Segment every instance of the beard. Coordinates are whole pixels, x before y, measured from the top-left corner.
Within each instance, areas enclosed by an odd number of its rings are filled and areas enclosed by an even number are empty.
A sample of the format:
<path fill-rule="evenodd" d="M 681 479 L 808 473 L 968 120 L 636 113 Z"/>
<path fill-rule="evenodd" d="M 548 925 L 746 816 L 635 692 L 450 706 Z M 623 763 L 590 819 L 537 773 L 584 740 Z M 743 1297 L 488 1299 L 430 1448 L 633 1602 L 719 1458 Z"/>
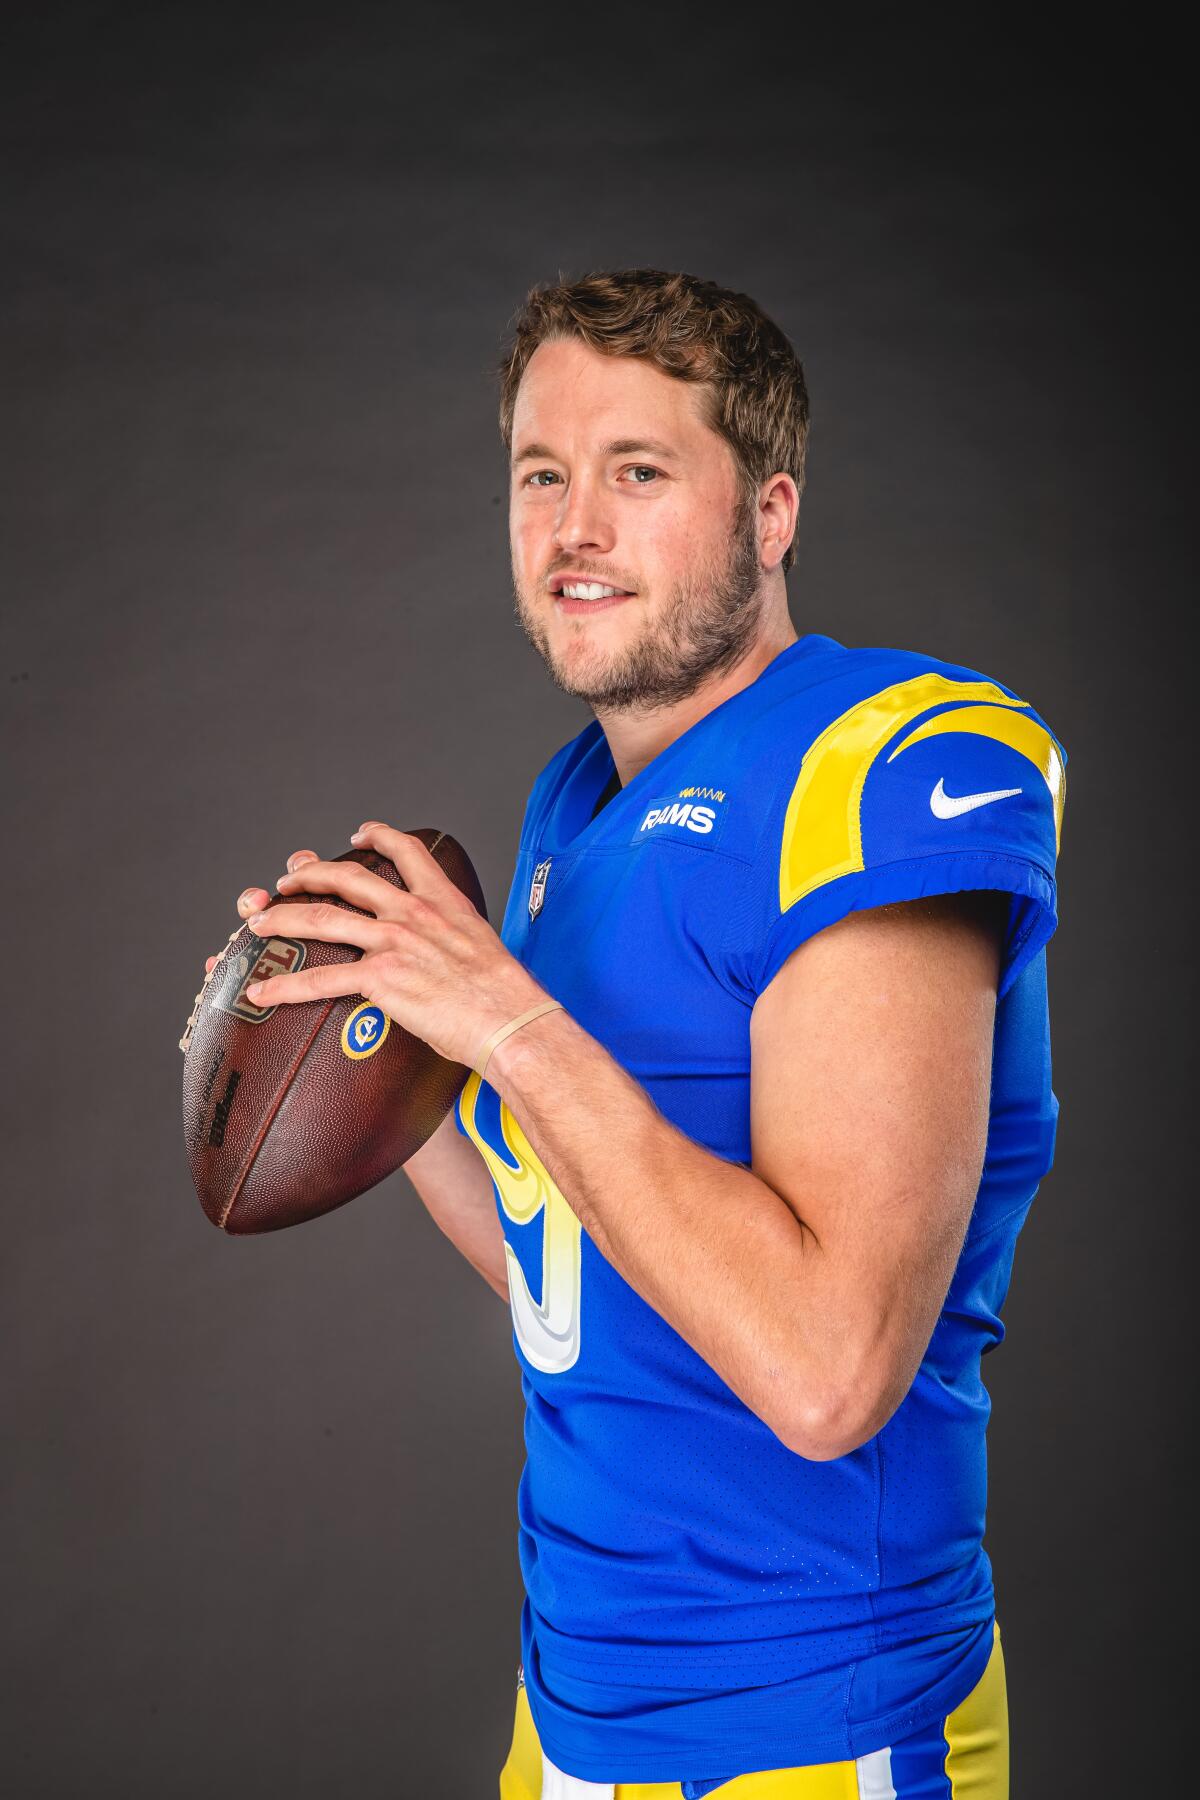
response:
<path fill-rule="evenodd" d="M 530 643 L 540 655 L 554 683 L 565 692 L 588 703 L 598 713 L 651 711 L 686 699 L 713 676 L 737 665 L 749 651 L 759 625 L 761 576 L 755 504 L 744 496 L 739 502 L 726 558 L 690 572 L 675 586 L 663 610 L 647 623 L 640 638 L 607 654 L 598 649 L 569 670 L 554 658 L 543 617 L 524 599 L 514 573 L 513 586 L 516 618 Z"/>

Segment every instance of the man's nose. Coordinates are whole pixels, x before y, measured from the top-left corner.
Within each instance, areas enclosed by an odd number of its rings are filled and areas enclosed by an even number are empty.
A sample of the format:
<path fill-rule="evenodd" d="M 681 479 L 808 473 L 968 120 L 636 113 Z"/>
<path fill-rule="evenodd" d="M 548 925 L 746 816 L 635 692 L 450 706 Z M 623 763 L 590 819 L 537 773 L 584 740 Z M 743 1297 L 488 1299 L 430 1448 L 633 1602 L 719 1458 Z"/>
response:
<path fill-rule="evenodd" d="M 566 487 L 558 512 L 554 536 L 555 543 L 563 552 L 609 554 L 615 542 L 615 530 L 603 496 L 594 484 L 573 480 Z"/>

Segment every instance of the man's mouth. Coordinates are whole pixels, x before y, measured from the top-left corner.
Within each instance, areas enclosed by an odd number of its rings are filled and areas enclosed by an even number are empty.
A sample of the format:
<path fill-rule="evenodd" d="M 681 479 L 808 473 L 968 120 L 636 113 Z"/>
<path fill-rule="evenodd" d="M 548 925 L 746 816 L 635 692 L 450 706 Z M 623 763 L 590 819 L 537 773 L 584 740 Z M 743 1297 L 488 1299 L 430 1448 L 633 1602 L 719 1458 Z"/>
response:
<path fill-rule="evenodd" d="M 631 591 L 596 581 L 570 579 L 560 576 L 551 579 L 550 590 L 564 612 L 585 612 L 603 609 L 633 596 Z"/>

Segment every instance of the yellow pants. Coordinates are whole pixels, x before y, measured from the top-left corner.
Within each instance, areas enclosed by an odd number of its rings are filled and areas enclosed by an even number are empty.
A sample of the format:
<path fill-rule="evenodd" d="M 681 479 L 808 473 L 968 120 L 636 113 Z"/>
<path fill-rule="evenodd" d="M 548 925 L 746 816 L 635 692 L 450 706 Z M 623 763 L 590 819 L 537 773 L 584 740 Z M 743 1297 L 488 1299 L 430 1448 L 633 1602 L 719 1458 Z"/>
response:
<path fill-rule="evenodd" d="M 1006 1682 L 1002 1648 L 997 1626 L 992 1652 L 981 1680 L 963 1702 L 942 1721 L 892 1747 L 855 1760 L 744 1774 L 713 1791 L 711 1800 L 870 1800 L 890 1794 L 903 1800 L 1009 1800 L 1009 1748 Z M 543 1755 L 523 1684 L 518 1688 L 512 1745 L 500 1777 L 499 1800 L 543 1800 Z M 662 1783 L 617 1783 L 611 1791 L 615 1800 L 683 1800 L 679 1781 Z"/>

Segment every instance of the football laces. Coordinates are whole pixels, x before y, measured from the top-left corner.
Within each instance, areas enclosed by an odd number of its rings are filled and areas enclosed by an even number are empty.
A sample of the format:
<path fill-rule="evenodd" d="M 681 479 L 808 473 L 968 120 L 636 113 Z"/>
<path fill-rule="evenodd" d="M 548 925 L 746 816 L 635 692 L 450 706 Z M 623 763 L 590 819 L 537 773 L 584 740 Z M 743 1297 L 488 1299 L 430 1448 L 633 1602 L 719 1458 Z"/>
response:
<path fill-rule="evenodd" d="M 211 969 L 206 971 L 201 988 L 195 997 L 193 1006 L 178 1046 L 181 1052 L 186 1055 L 206 989 L 219 969 L 232 944 L 241 934 L 244 927 L 240 923 L 230 935 L 225 948 L 218 956 Z"/>

